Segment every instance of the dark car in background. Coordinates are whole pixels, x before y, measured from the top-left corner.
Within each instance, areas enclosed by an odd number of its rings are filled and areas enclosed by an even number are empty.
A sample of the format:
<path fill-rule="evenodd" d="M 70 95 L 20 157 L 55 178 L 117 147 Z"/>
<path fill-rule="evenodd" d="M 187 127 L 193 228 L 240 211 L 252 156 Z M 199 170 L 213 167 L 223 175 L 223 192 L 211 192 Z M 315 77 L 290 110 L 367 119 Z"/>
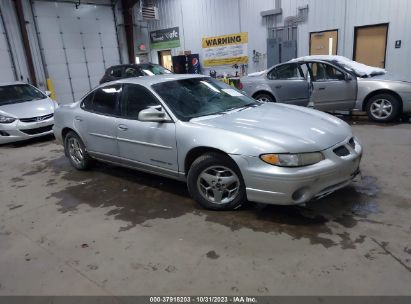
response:
<path fill-rule="evenodd" d="M 160 65 L 151 63 L 144 63 L 142 64 L 128 64 L 112 66 L 106 70 L 105 74 L 100 81 L 100 84 L 116 80 L 127 78 L 145 76 L 150 76 L 168 74 L 172 74 L 172 72 L 165 68 Z"/>

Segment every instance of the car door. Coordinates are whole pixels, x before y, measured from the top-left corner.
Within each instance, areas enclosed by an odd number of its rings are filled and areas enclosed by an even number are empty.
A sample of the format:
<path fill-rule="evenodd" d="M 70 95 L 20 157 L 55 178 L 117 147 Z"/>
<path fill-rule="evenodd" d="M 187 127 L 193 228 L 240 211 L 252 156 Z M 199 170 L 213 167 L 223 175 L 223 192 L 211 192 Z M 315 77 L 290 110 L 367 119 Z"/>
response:
<path fill-rule="evenodd" d="M 116 136 L 117 124 L 117 117 L 119 113 L 119 94 L 122 88 L 120 84 L 110 85 L 97 89 L 85 97 L 81 104 L 82 111 L 76 115 L 74 123 L 76 128 L 85 142 L 87 150 L 91 153 L 99 153 L 102 157 L 111 156 L 116 156 L 118 152 Z"/>
<path fill-rule="evenodd" d="M 117 123 L 117 139 L 120 157 L 132 165 L 154 172 L 168 175 L 177 176 L 178 170 L 175 122 L 156 122 L 138 121 L 138 115 L 140 111 L 152 106 L 161 106 L 160 102 L 146 87 L 135 84 L 124 84 L 121 102 L 122 110 L 122 116 Z"/>
<path fill-rule="evenodd" d="M 309 81 L 305 76 L 303 72 L 299 63 L 287 63 L 274 67 L 267 75 L 268 83 L 271 89 L 274 93 L 276 97 L 278 102 L 286 103 L 303 106 L 307 106 L 309 99 Z"/>
<path fill-rule="evenodd" d="M 314 108 L 325 111 L 344 110 L 350 110 L 354 108 L 357 94 L 357 83 L 356 78 L 348 74 L 342 70 L 330 64 L 322 62 L 309 62 L 308 64 L 311 76 L 312 86 L 312 93 L 310 98 Z"/>

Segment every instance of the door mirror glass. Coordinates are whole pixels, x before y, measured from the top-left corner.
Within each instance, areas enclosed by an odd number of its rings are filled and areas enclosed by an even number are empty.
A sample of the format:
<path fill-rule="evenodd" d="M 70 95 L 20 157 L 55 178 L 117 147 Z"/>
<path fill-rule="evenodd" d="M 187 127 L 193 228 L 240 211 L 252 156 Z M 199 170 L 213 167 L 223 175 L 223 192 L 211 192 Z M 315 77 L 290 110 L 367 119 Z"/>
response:
<path fill-rule="evenodd" d="M 138 116 L 138 120 L 148 122 L 166 122 L 171 121 L 170 117 L 168 115 L 164 110 L 162 106 L 154 106 L 143 110 L 139 112 Z"/>

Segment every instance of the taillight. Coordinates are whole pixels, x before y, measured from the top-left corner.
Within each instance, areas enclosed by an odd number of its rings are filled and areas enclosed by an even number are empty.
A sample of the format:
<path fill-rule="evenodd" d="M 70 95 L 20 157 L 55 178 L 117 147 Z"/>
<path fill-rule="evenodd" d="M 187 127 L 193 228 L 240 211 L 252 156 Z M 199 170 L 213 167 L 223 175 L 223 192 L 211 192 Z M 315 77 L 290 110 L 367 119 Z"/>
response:
<path fill-rule="evenodd" d="M 238 87 L 238 89 L 242 90 L 244 86 L 243 85 L 239 80 Z"/>

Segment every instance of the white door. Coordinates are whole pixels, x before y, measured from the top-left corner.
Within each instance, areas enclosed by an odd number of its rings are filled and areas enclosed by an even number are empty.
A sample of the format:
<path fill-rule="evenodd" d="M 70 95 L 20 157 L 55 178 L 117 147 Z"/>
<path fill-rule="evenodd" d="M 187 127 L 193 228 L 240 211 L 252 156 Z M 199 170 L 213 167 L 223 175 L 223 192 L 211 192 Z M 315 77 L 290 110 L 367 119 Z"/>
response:
<path fill-rule="evenodd" d="M 63 103 L 70 103 L 79 99 L 98 84 L 106 68 L 120 63 L 114 16 L 111 6 L 99 5 L 80 4 L 77 9 L 73 3 L 59 2 L 34 1 L 33 5 L 35 18 L 38 28 L 42 51 L 45 59 L 46 68 L 54 85 L 58 102 Z"/>

